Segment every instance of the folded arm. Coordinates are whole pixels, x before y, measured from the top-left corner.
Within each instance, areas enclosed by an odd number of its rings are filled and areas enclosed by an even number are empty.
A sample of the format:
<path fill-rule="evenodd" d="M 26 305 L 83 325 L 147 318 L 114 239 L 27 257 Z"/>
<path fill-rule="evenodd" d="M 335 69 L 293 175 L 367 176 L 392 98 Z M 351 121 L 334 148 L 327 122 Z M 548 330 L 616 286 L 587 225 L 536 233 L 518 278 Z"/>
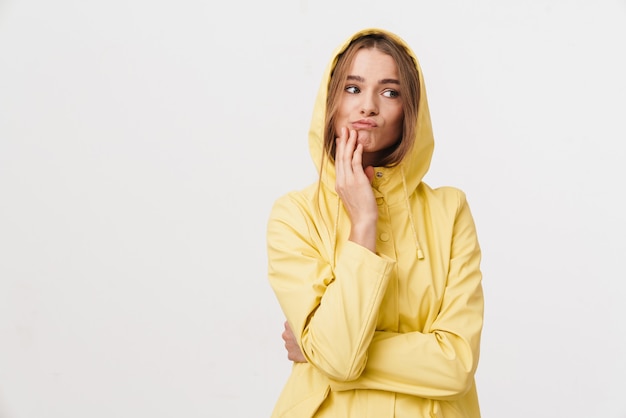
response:
<path fill-rule="evenodd" d="M 456 216 L 452 239 L 450 260 L 443 299 L 438 316 L 430 327 L 422 332 L 395 333 L 391 332 L 376 332 L 369 347 L 367 364 L 359 378 L 348 382 L 335 382 L 330 385 L 333 390 L 368 389 L 386 390 L 435 399 L 451 399 L 465 394 L 472 387 L 479 357 L 480 338 L 483 321 L 483 308 L 482 275 L 480 269 L 481 254 L 472 217 L 463 194 Z"/>
<path fill-rule="evenodd" d="M 311 218 L 298 202 L 288 196 L 277 201 L 273 208 L 268 225 L 269 280 L 305 358 L 320 371 L 335 381 L 355 380 L 361 373 L 367 360 L 367 351 L 375 332 L 377 313 L 385 292 L 394 262 L 350 241 L 339 244 L 334 265 L 332 259 L 332 247 L 326 257 L 321 252 L 325 245 L 322 241 Z"/>

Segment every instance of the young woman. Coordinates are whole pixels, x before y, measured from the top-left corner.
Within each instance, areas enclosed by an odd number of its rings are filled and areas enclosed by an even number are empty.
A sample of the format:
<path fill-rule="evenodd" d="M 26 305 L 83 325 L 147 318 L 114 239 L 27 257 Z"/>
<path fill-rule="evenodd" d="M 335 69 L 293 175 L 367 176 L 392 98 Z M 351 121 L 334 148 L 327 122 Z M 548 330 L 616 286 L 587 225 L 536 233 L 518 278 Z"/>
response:
<path fill-rule="evenodd" d="M 446 417 L 480 417 L 474 377 L 478 362 L 483 313 L 479 247 L 473 219 L 463 192 L 452 187 L 431 188 L 422 181 L 431 161 L 433 136 L 422 74 L 415 55 L 400 37 L 382 30 L 370 29 L 358 32 L 338 48 L 325 72 L 315 105 L 309 136 L 309 149 L 319 172 L 319 181 L 302 190 L 286 194 L 275 202 L 269 219 L 267 234 L 270 283 L 287 318 L 283 339 L 294 368 L 274 409 L 273 417 Z"/>

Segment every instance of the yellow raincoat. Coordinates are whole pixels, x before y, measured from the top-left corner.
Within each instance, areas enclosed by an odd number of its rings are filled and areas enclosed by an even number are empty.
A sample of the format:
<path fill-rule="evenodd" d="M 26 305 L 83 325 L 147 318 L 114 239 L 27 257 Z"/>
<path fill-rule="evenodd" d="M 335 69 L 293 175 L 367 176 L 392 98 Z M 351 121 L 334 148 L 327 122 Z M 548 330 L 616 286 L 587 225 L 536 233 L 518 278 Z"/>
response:
<path fill-rule="evenodd" d="M 327 160 L 322 167 L 324 117 L 328 81 L 338 56 L 353 39 L 367 33 L 384 32 L 377 29 L 368 29 L 355 34 L 336 50 L 333 59 L 325 71 L 314 109 L 309 136 L 309 147 L 313 160 L 321 172 L 321 182 L 280 197 L 272 208 L 267 229 L 269 281 L 308 363 L 296 363 L 274 409 L 272 417 L 353 417 L 364 418 L 411 417 L 480 418 L 474 377 L 478 362 L 483 313 L 480 261 L 481 254 L 472 216 L 463 192 L 450 186 L 433 189 L 421 181 L 429 166 L 433 149 L 433 137 L 424 83 L 419 64 L 420 93 L 415 146 L 400 164 L 391 168 L 376 168 L 372 185 L 379 208 L 376 254 L 348 240 L 350 220 L 335 191 L 335 166 Z M 388 33 L 404 45 L 402 40 Z"/>

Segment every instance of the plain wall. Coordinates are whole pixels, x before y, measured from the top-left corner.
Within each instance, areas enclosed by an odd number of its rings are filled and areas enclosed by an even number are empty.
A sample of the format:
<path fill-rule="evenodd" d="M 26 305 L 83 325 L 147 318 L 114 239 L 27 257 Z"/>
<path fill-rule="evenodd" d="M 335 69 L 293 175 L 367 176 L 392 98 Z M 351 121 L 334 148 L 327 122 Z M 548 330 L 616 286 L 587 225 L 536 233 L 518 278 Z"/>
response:
<path fill-rule="evenodd" d="M 574 1 L 372 1 L 286 0 L 222 2 L 184 0 L 173 2 L 140 0 L 80 1 L 9 0 L 0 2 L 0 418 L 220 417 L 268 417 L 290 370 L 281 338 L 283 316 L 266 279 L 265 225 L 272 203 L 278 196 L 316 181 L 307 145 L 309 118 L 321 76 L 333 49 L 353 32 L 364 27 L 382 27 L 398 33 L 414 48 L 424 70 L 437 147 L 426 180 L 431 186 L 456 185 L 467 193 L 482 244 L 486 313 L 477 383 L 484 418 L 626 417 L 626 303 L 624 182 L 626 178 L 626 2 L 622 0 Z"/>

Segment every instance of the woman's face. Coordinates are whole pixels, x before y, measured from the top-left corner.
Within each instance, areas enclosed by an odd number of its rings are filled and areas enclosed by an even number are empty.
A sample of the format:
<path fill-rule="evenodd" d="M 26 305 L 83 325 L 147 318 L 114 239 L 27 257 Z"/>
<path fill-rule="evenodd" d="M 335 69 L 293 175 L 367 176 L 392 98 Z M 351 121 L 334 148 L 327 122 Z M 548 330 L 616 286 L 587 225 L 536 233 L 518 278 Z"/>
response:
<path fill-rule="evenodd" d="M 357 141 L 364 146 L 364 164 L 369 165 L 375 165 L 378 160 L 387 153 L 389 147 L 395 144 L 401 138 L 403 122 L 403 108 L 400 90 L 398 68 L 392 57 L 376 49 L 361 49 L 356 54 L 347 76 L 344 88 L 339 98 L 339 103 L 335 119 L 335 132 L 340 133 L 342 126 L 357 131 Z"/>

